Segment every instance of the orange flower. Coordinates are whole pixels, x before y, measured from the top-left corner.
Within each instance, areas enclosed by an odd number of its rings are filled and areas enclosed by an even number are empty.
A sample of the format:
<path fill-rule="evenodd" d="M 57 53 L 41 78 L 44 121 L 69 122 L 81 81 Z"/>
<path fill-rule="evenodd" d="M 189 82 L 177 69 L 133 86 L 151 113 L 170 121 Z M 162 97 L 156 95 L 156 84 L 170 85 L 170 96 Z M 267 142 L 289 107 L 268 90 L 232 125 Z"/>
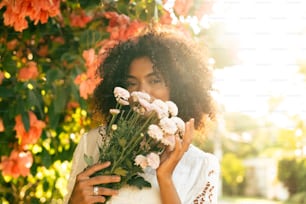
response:
<path fill-rule="evenodd" d="M 38 76 L 39 75 L 36 62 L 31 62 L 33 61 L 29 62 L 28 62 L 26 66 L 20 69 L 18 75 L 18 80 L 22 81 L 26 81 L 32 79 L 36 79 Z"/>
<path fill-rule="evenodd" d="M 171 24 L 173 19 L 172 18 L 170 12 L 164 9 L 163 12 L 162 16 L 160 17 L 159 21 L 161 24 L 165 24 L 169 25 Z"/>
<path fill-rule="evenodd" d="M 1 161 L 2 159 L 2 163 L 0 164 L 0 168 L 2 171 L 3 176 L 11 176 L 15 178 L 17 178 L 20 176 L 26 176 L 30 174 L 30 166 L 31 168 L 33 162 L 33 158 L 32 154 L 28 151 L 19 151 L 15 149 L 11 152 L 11 153 L 9 157 L 6 156 L 2 156 Z"/>
<path fill-rule="evenodd" d="M 81 81 L 80 88 L 80 96 L 85 99 L 88 99 L 88 96 L 92 94 L 93 93 L 95 88 L 98 84 L 100 81 L 100 79 L 98 78 L 91 78 L 93 79 L 88 79 L 82 82 Z"/>
<path fill-rule="evenodd" d="M 68 101 L 67 108 L 69 110 L 79 107 L 80 105 L 78 102 L 74 101 L 70 101 L 69 103 Z"/>
<path fill-rule="evenodd" d="M 140 29 L 144 27 L 144 24 L 139 22 L 140 21 L 130 21 L 129 17 L 123 14 L 119 15 L 118 13 L 114 12 L 105 12 L 104 14 L 105 18 L 109 19 L 109 22 L 108 26 L 106 30 L 110 33 L 110 40 L 113 40 L 124 41 L 136 34 Z"/>
<path fill-rule="evenodd" d="M 48 45 L 41 45 L 37 53 L 38 55 L 42 57 L 46 57 L 48 55 L 48 51 L 49 51 Z"/>
<path fill-rule="evenodd" d="M 215 1 L 213 0 L 204 0 L 206 1 L 202 2 L 202 5 L 198 7 L 197 8 L 196 12 L 195 13 L 195 17 L 196 15 L 198 19 L 201 20 L 202 18 L 205 14 L 209 14 L 213 13 L 213 7 L 215 3 Z"/>
<path fill-rule="evenodd" d="M 95 74 L 97 69 L 100 64 L 101 61 L 99 57 L 95 54 L 95 50 L 92 48 L 88 50 L 84 50 L 82 55 L 85 60 L 85 65 L 87 69 L 87 77 L 90 78 L 95 77 Z"/>
<path fill-rule="evenodd" d="M 86 27 L 87 23 L 91 21 L 92 19 L 92 17 L 85 14 L 87 13 L 83 12 L 85 11 L 83 10 L 78 13 L 74 12 L 69 16 L 70 24 L 73 27 L 78 27 L 82 28 Z"/>
<path fill-rule="evenodd" d="M 0 86 L 2 83 L 4 78 L 4 74 L 1 70 L 0 72 Z"/>
<path fill-rule="evenodd" d="M 14 39 L 8 42 L 7 43 L 6 45 L 8 50 L 14 50 L 16 47 L 18 43 L 18 40 L 16 39 Z"/>
<path fill-rule="evenodd" d="M 3 123 L 3 119 L 1 117 L 0 120 L 0 132 L 4 132 L 5 128 Z"/>
<path fill-rule="evenodd" d="M 28 144 L 33 144 L 37 142 L 40 137 L 42 133 L 42 129 L 46 126 L 45 122 L 39 120 L 38 121 L 36 116 L 33 112 L 29 112 L 30 126 L 30 128 L 27 132 L 25 129 L 24 124 L 23 124 L 21 115 L 17 115 L 15 118 L 15 122 L 16 122 L 14 129 L 15 131 L 16 129 L 16 137 L 21 140 L 21 146 L 24 147 Z"/>
<path fill-rule="evenodd" d="M 60 12 L 59 8 L 60 4 L 60 0 L 13 0 L 15 1 L 9 0 L 3 0 L 0 4 L 0 9 L 6 5 L 6 10 L 3 15 L 4 17 L 4 23 L 5 25 L 14 27 L 15 30 L 20 32 L 28 27 L 28 23 L 26 19 L 28 17 L 33 21 L 35 25 L 40 21 L 42 23 L 46 23 L 49 17 L 53 17 L 59 14 Z"/>
<path fill-rule="evenodd" d="M 188 12 L 192 6 L 193 4 L 193 0 L 176 0 L 173 9 L 174 7 L 174 11 L 179 15 L 181 16 L 185 16 L 189 13 Z"/>

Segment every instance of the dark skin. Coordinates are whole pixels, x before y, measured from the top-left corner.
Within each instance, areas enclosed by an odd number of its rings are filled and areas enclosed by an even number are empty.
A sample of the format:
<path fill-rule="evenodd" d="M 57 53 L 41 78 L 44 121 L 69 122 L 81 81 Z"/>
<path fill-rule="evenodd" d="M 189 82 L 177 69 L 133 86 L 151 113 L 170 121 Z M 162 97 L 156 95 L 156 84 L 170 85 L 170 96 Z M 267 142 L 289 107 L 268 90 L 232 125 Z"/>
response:
<path fill-rule="evenodd" d="M 186 151 L 188 150 L 190 144 L 191 144 L 194 131 L 194 119 L 191 119 L 185 123 L 185 133 L 183 139 L 177 138 L 175 147 L 173 151 L 166 151 L 161 157 L 161 163 L 159 167 L 156 171 L 157 179 L 160 189 L 160 195 L 163 204 L 180 204 L 181 202 L 172 179 L 172 175 L 177 165 Z M 142 57 L 141 58 L 137 58 L 132 62 L 129 70 L 128 89 L 130 91 L 140 91 L 148 93 L 152 97 L 167 101 L 170 97 L 170 91 L 163 78 L 158 75 L 156 75 L 153 69 L 153 65 L 148 57 Z M 120 181 L 120 176 L 100 176 L 89 178 L 92 174 L 111 165 L 110 162 L 94 165 L 78 175 L 76 179 L 76 183 L 70 199 L 70 204 L 79 203 L 88 203 L 105 202 L 105 196 L 109 196 L 117 195 L 119 191 L 111 189 L 99 187 L 98 196 L 93 196 L 93 186 L 100 184 L 112 183 Z"/>
<path fill-rule="evenodd" d="M 113 183 L 119 182 L 120 180 L 120 176 L 103 176 L 91 177 L 89 176 L 98 171 L 106 168 L 112 164 L 110 162 L 106 162 L 104 163 L 94 165 L 91 167 L 80 173 L 76 178 L 76 182 L 69 201 L 70 204 L 77 203 L 101 203 L 105 202 L 105 197 L 103 196 L 111 196 L 116 195 L 118 194 L 118 190 L 117 190 L 106 188 L 99 187 L 98 194 L 99 196 L 94 196 L 93 193 L 93 186 L 100 184 Z"/>

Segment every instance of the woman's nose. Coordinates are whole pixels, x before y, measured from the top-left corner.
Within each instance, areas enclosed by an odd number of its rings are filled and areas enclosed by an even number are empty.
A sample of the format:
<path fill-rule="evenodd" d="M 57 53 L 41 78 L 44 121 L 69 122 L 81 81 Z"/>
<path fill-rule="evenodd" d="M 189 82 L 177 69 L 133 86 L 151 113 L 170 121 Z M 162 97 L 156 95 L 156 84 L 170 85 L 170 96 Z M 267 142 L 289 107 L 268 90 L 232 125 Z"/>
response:
<path fill-rule="evenodd" d="M 140 83 L 139 86 L 138 90 L 139 89 L 138 91 L 145 92 L 145 93 L 149 93 L 150 88 L 149 87 L 146 83 Z"/>

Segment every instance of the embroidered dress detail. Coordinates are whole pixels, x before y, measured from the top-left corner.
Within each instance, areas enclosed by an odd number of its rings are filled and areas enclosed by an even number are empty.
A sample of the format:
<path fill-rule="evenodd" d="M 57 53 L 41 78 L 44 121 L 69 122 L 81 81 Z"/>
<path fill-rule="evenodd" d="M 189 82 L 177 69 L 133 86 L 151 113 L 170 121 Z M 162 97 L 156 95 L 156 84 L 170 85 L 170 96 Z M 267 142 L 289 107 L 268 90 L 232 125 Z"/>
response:
<path fill-rule="evenodd" d="M 213 177 L 215 172 L 216 171 L 212 170 L 208 172 L 208 181 L 202 191 L 196 198 L 193 202 L 193 204 L 202 204 L 209 203 L 213 204 L 214 202 L 214 194 L 215 186 L 211 184 L 210 179 L 210 177 Z"/>

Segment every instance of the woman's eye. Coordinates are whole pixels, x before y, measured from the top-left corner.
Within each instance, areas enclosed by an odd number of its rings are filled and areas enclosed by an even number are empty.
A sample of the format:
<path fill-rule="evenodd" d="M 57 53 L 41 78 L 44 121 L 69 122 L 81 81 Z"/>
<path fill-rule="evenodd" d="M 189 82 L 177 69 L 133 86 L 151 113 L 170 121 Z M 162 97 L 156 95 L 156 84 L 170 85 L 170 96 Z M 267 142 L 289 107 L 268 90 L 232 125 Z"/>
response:
<path fill-rule="evenodd" d="M 130 82 L 128 81 L 127 80 L 126 85 L 127 88 L 136 86 L 138 84 L 134 82 Z"/>
<path fill-rule="evenodd" d="M 150 80 L 151 85 L 152 84 L 155 84 L 162 83 L 162 80 L 158 78 Z"/>

